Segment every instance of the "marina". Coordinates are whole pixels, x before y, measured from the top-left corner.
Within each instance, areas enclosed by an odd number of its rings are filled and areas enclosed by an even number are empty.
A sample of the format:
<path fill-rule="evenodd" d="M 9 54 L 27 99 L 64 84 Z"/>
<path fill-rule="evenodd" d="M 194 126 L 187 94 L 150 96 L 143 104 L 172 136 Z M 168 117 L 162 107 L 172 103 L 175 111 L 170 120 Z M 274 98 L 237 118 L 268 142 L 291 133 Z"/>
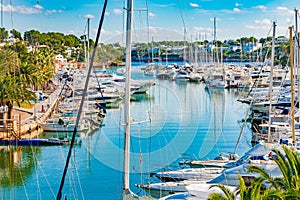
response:
<path fill-rule="evenodd" d="M 94 15 L 85 15 L 86 22 L 83 34 L 79 38 L 73 34 L 67 35 L 55 32 L 41 33 L 35 30 L 25 31 L 23 36 L 14 28 L 8 33 L 1 20 L 1 49 L 2 57 L 0 123 L 0 199 L 120 199 L 124 200 L 143 199 L 169 200 L 174 199 L 195 200 L 242 199 L 300 199 L 300 122 L 299 101 L 300 97 L 299 66 L 298 9 L 292 11 L 284 7 L 276 7 L 277 11 L 288 11 L 294 14 L 295 26 L 288 26 L 289 36 L 277 35 L 283 26 L 276 22 L 255 20 L 255 24 L 268 24 L 270 28 L 267 38 L 244 37 L 234 40 L 217 41 L 217 33 L 226 33 L 217 29 L 217 22 L 226 23 L 215 16 L 208 21 L 213 22 L 212 39 L 198 32 L 203 27 L 193 27 L 192 34 L 188 36 L 185 17 L 179 4 L 180 17 L 183 27 L 183 41 L 155 40 L 150 41 L 150 31 L 158 32 L 148 21 L 155 21 L 156 14 L 148 11 L 148 1 L 145 9 L 139 9 L 140 20 L 133 23 L 133 15 L 136 11 L 132 0 L 125 1 L 122 9 L 107 10 L 108 1 L 104 0 L 98 28 L 91 31 L 91 21 Z M 109 32 L 103 27 L 105 18 L 113 18 L 122 14 L 123 25 L 122 41 L 107 44 L 100 40 L 100 36 L 117 35 L 117 31 Z M 235 8 L 226 14 L 244 13 L 243 4 L 235 3 Z M 148 31 L 142 31 L 142 11 L 146 11 Z M 202 5 L 189 2 L 188 7 L 203 12 L 205 1 Z M 42 14 L 43 8 L 37 0 L 32 12 Z M 261 5 L 250 7 L 267 14 L 267 8 Z M 61 10 L 45 11 L 45 16 L 65 12 Z M 11 7 L 11 20 L 15 11 L 20 12 L 20 7 Z M 136 41 L 139 31 L 146 43 Z M 153 4 L 157 7 L 173 7 L 174 5 Z M 91 32 L 96 35 L 95 41 L 89 38 Z M 140 30 L 134 30 L 138 24 Z M 3 18 L 3 3 L 1 13 Z"/>
<path fill-rule="evenodd" d="M 238 97 L 245 92 L 239 89 L 225 90 L 207 90 L 204 83 L 177 82 L 145 76 L 140 63 L 133 63 L 133 78 L 137 80 L 155 81 L 155 85 L 149 88 L 146 94 L 140 94 L 137 101 L 132 101 L 132 122 L 131 131 L 133 136 L 132 141 L 133 146 L 130 184 L 136 193 L 144 192 L 134 184 L 150 182 L 150 172 L 180 168 L 178 162 L 183 159 L 197 158 L 206 160 L 212 159 L 222 152 L 232 152 L 238 137 L 242 123 L 241 121 L 248 107 L 247 105 L 237 102 Z M 123 105 L 118 109 L 108 109 L 103 122 L 105 125 L 94 131 L 86 133 L 78 133 L 81 143 L 75 145 L 68 183 L 65 186 L 67 191 L 73 191 L 72 196 L 89 199 L 99 196 L 104 199 L 119 199 L 122 189 L 118 180 L 122 179 L 122 168 L 121 161 L 123 130 L 122 120 L 123 116 Z M 52 199 L 55 195 L 55 191 L 58 187 L 58 180 L 62 174 L 54 172 L 62 170 L 68 146 L 63 146 L 24 148 L 28 151 L 3 146 L 0 152 L 12 154 L 16 152 L 22 153 L 20 158 L 24 157 L 31 157 L 31 173 L 24 177 L 24 182 L 1 188 L 1 194 L 4 199 L 13 197 L 20 198 L 32 198 L 38 195 L 42 199 Z M 246 130 L 239 145 L 237 153 L 242 154 L 251 146 L 251 129 Z M 60 132 L 44 133 L 45 137 L 59 137 Z M 9 168 L 13 163 L 7 163 L 3 170 Z M 57 162 L 49 164 L 49 157 Z M 16 164 L 22 161 L 15 160 Z M 65 136 L 70 138 L 70 134 Z M 104 180 L 99 183 L 99 179 Z M 81 193 L 82 189 L 86 192 Z M 53 195 L 45 195 L 49 193 Z"/>

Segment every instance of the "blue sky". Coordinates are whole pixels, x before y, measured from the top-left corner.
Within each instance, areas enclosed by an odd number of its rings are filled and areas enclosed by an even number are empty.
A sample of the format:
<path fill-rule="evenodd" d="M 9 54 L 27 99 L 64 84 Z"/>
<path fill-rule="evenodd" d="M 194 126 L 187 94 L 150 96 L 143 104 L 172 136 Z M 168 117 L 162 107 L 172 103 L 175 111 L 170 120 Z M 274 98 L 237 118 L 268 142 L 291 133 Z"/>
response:
<path fill-rule="evenodd" d="M 242 0 L 238 1 L 224 0 L 153 0 L 144 1 L 134 1 L 134 10 L 133 29 L 135 30 L 133 34 L 133 41 L 143 42 L 152 40 L 183 40 L 183 33 L 186 28 L 186 40 L 203 40 L 205 39 L 212 40 L 213 36 L 213 18 L 216 17 L 217 21 L 217 39 L 221 40 L 230 39 L 236 39 L 246 35 L 248 37 L 253 36 L 257 38 L 271 36 L 270 29 L 273 21 L 277 22 L 276 36 L 282 35 L 288 37 L 288 27 L 294 24 L 295 19 L 294 8 L 300 9 L 300 0 Z M 67 34 L 73 34 L 77 36 L 84 34 L 86 23 L 86 16 L 91 16 L 91 38 L 94 39 L 104 2 L 104 0 L 66 0 L 62 1 L 54 0 L 3 0 L 4 19 L 3 17 L 4 27 L 9 30 L 14 29 L 22 32 L 33 29 L 43 32 L 47 32 L 52 31 Z M 124 42 L 124 37 L 123 8 L 126 1 L 109 0 L 100 41 L 107 43 L 119 41 Z"/>

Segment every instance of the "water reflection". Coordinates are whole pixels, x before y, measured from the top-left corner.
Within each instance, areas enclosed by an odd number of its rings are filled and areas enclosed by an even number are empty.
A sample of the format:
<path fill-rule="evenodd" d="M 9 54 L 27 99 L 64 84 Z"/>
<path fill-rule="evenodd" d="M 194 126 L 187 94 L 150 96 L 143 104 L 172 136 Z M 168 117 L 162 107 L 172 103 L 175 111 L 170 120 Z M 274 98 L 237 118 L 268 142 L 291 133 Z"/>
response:
<path fill-rule="evenodd" d="M 0 149 L 0 181 L 1 187 L 11 188 L 15 186 L 20 186 L 24 184 L 29 176 L 33 173 L 36 162 L 36 158 L 38 157 L 41 152 L 41 147 L 34 147 L 28 146 L 24 147 L 20 146 L 2 146 Z"/>

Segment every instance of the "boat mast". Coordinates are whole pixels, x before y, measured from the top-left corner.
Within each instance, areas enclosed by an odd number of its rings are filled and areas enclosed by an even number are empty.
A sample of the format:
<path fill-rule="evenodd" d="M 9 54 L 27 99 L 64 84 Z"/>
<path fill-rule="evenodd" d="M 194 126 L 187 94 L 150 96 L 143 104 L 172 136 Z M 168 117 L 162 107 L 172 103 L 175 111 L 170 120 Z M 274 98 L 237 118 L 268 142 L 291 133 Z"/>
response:
<path fill-rule="evenodd" d="M 216 59 L 215 61 L 217 62 L 218 69 L 220 66 L 220 62 L 218 52 L 217 35 L 216 37 L 216 17 L 214 17 L 214 43 L 216 50 L 215 60 Z"/>
<path fill-rule="evenodd" d="M 295 72 L 297 69 L 297 74 L 296 72 L 294 73 L 298 75 L 296 77 L 297 79 L 299 83 L 300 77 L 300 64 L 299 66 L 300 59 L 299 48 L 295 48 L 298 46 L 299 42 L 299 36 L 300 34 L 298 34 L 298 9 L 295 8 L 294 10 L 295 12 L 295 27 L 294 32 L 295 30 L 294 50 L 293 49 L 294 53 L 294 63 Z M 300 85 L 298 82 L 298 101 L 300 98 Z"/>
<path fill-rule="evenodd" d="M 198 45 L 199 47 L 198 43 L 199 39 L 196 35 L 196 38 L 195 45 L 193 45 L 195 49 L 194 51 L 195 57 L 194 55 L 195 59 L 195 66 L 197 69 L 198 63 Z"/>
<path fill-rule="evenodd" d="M 289 27 L 289 32 L 290 40 L 289 38 L 290 46 L 290 67 L 291 85 L 291 117 L 292 135 L 292 141 L 294 145 L 295 139 L 295 127 L 294 122 L 295 124 L 294 117 L 295 113 L 294 104 L 294 78 L 293 67 L 294 69 L 293 60 L 293 35 L 292 30 L 293 32 L 293 27 Z"/>
<path fill-rule="evenodd" d="M 275 48 L 275 38 L 276 22 L 273 22 L 273 30 L 272 41 L 271 64 L 270 74 L 269 83 L 269 91 L 268 95 L 269 99 L 269 118 L 268 135 L 268 142 L 270 142 L 271 138 L 271 121 L 272 103 L 272 99 L 273 81 L 273 70 L 274 66 Z"/>
<path fill-rule="evenodd" d="M 125 93 L 125 108 L 124 112 L 125 118 L 125 127 L 124 140 L 125 138 L 124 145 L 124 168 L 123 193 L 123 198 L 125 194 L 125 192 L 129 190 L 129 169 L 130 163 L 129 165 L 130 155 L 130 90 L 131 68 L 131 38 L 132 16 L 132 0 L 128 0 L 127 3 L 127 7 L 126 9 L 127 13 L 126 34 L 126 72 Z"/>
<path fill-rule="evenodd" d="M 186 48 L 185 50 L 186 44 L 186 29 L 184 26 L 184 39 L 183 43 L 184 41 L 183 48 L 183 64 L 187 63 L 186 62 Z"/>
<path fill-rule="evenodd" d="M 90 33 L 90 19 L 88 16 L 87 21 L 87 66 L 89 66 L 90 58 L 90 50 L 89 52 L 90 48 L 90 40 L 89 42 L 90 35 L 89 37 Z"/>

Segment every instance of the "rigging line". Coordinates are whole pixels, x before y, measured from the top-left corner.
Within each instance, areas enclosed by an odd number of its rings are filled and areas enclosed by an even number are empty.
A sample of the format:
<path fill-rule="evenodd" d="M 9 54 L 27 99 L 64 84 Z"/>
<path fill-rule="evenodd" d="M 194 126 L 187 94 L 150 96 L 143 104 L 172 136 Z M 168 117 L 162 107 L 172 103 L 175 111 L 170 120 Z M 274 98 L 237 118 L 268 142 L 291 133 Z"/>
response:
<path fill-rule="evenodd" d="M 146 17 L 147 21 L 146 19 L 147 23 L 146 21 L 147 25 L 147 44 L 146 42 L 147 47 L 148 59 L 148 61 L 150 57 L 150 53 L 149 49 L 150 43 L 149 44 L 150 40 L 150 32 L 149 17 L 149 11 L 148 0 L 146 0 L 146 7 L 147 19 Z"/>
<path fill-rule="evenodd" d="M 142 29 L 142 23 L 141 10 L 138 11 L 139 15 L 139 34 L 141 38 L 143 38 L 142 33 L 143 32 Z M 141 62 L 141 57 L 140 52 L 141 51 L 137 50 L 137 54 L 140 62 Z M 137 34 L 135 34 L 136 40 L 137 41 L 139 40 L 136 38 L 138 38 Z M 134 26 L 134 19 L 133 21 L 133 28 Z"/>
<path fill-rule="evenodd" d="M 39 194 L 40 199 L 42 199 L 41 192 L 41 190 L 39 182 L 39 178 L 37 164 L 38 161 L 34 151 L 33 146 L 30 146 L 31 152 L 32 150 L 33 158 L 33 162 L 35 170 L 36 176 L 37 187 L 37 191 Z"/>
<path fill-rule="evenodd" d="M 42 15 L 41 7 L 39 3 L 39 0 L 36 0 L 36 2 L 37 6 L 36 6 L 39 11 L 40 19 L 41 27 L 44 28 L 43 24 Z"/>
<path fill-rule="evenodd" d="M 148 152 L 149 156 L 148 157 L 148 171 L 149 173 L 150 171 L 151 156 L 151 152 L 152 134 L 152 122 L 151 109 L 152 107 L 151 100 L 150 98 L 149 105 L 150 106 L 149 109 L 148 113 L 149 121 L 149 136 L 150 140 L 149 138 Z M 149 174 L 148 180 L 149 178 L 150 180 L 150 172 Z M 150 83 L 150 80 L 149 81 Z"/>
<path fill-rule="evenodd" d="M 82 199 L 84 200 L 85 199 L 84 196 L 82 187 L 81 182 L 79 176 L 78 170 L 76 164 L 76 162 L 74 161 L 73 160 L 74 170 L 76 174 L 79 185 L 80 190 Z M 75 160 L 75 158 L 73 159 Z"/>
<path fill-rule="evenodd" d="M 140 181 L 141 183 L 144 177 L 142 176 L 143 174 L 143 155 L 142 146 L 141 142 L 142 144 L 141 137 L 141 128 L 142 127 L 138 126 L 138 133 L 139 139 L 138 137 L 139 142 L 138 140 L 139 146 L 139 153 L 140 151 L 139 157 L 140 177 Z"/>
<path fill-rule="evenodd" d="M 20 168 L 18 166 L 18 169 L 22 183 L 26 197 L 27 200 L 29 200 L 29 198 L 25 183 L 24 178 L 24 177 Z"/>
<path fill-rule="evenodd" d="M 238 137 L 238 139 L 236 145 L 234 149 L 234 152 L 233 152 L 235 155 L 238 147 L 238 145 L 240 142 L 241 137 L 243 134 L 244 129 L 247 123 L 247 119 L 249 115 L 249 113 L 251 109 L 253 103 L 253 99 L 250 103 L 249 108 L 247 110 L 244 120 L 240 133 Z"/>
<path fill-rule="evenodd" d="M 11 25 L 13 28 L 13 13 L 12 0 L 10 0 L 10 13 Z"/>
<path fill-rule="evenodd" d="M 121 150 L 121 132 L 122 128 L 121 130 L 122 124 L 122 116 L 124 116 L 120 113 L 123 113 L 123 109 L 121 108 L 120 107 L 119 118 L 119 124 L 118 124 L 119 126 L 118 131 L 119 129 L 118 134 L 118 146 Z M 122 150 L 118 151 L 118 169 L 121 169 L 122 166 L 121 151 Z M 120 193 L 122 193 L 122 184 L 119 183 L 122 183 L 122 176 L 121 178 L 120 173 L 118 173 L 118 185 L 119 187 L 117 188 L 121 189 Z"/>
<path fill-rule="evenodd" d="M 37 171 L 37 166 L 41 168 L 40 169 L 44 178 L 45 178 L 47 185 L 48 185 L 52 195 L 53 195 L 54 198 L 55 196 L 53 189 L 52 189 L 48 180 L 42 167 L 39 161 L 38 160 L 36 153 L 35 154 L 36 150 L 35 152 L 32 145 L 31 147 L 30 145 L 31 149 L 34 159 L 34 161 L 37 161 L 33 163 L 36 164 L 35 167 Z M 41 197 L 41 193 L 40 196 L 41 200 L 42 199 Z"/>
<path fill-rule="evenodd" d="M 189 26 L 191 29 L 192 31 L 192 27 L 193 27 L 191 23 L 191 19 L 189 13 L 190 12 L 185 12 L 186 18 L 187 18 L 187 22 L 189 25 Z M 185 0 L 183 0 L 183 2 L 185 10 L 188 10 L 186 5 L 187 5 Z"/>
<path fill-rule="evenodd" d="M 122 44 L 124 44 L 124 38 L 125 34 L 124 36 L 125 28 L 125 12 L 121 12 L 123 13 L 122 18 L 123 25 L 122 28 Z M 126 6 L 125 1 L 125 0 L 123 0 L 123 8 L 125 8 L 125 4 Z"/>
<path fill-rule="evenodd" d="M 76 196 L 75 188 L 73 183 L 75 182 L 71 180 L 75 180 L 73 178 L 73 171 L 70 171 L 72 172 L 68 174 L 68 179 L 71 190 L 71 193 L 73 197 L 72 199 L 77 199 Z M 72 164 L 70 168 L 73 169 Z"/>
<path fill-rule="evenodd" d="M 41 168 L 39 161 L 38 163 L 39 167 L 40 165 L 41 171 L 46 181 L 47 185 L 48 185 L 52 195 L 53 195 L 54 198 L 55 196 L 54 192 L 48 180 L 42 167 Z"/>
<path fill-rule="evenodd" d="M 81 113 L 83 108 L 84 100 L 86 96 L 89 79 L 91 72 L 96 51 L 98 43 L 100 37 L 100 33 L 101 31 L 107 4 L 108 0 L 105 0 L 103 8 L 101 17 L 98 28 L 96 39 L 93 50 L 91 60 L 89 64 L 88 73 L 87 73 L 85 85 L 79 108 L 78 113 Z M 77 115 L 75 127 L 73 133 L 71 142 L 67 158 L 63 174 L 61 181 L 59 190 L 57 196 L 56 200 L 60 200 L 62 196 L 62 190 L 64 185 L 65 179 L 66 174 L 68 169 L 69 163 L 71 157 L 72 151 L 72 149 L 74 145 L 75 138 L 77 131 L 77 127 L 79 123 L 80 117 L 80 115 Z"/>
<path fill-rule="evenodd" d="M 298 32 L 297 34 L 295 29 L 294 33 L 295 39 L 298 45 L 298 48 L 300 48 L 299 38 L 298 37 Z"/>
<path fill-rule="evenodd" d="M 177 0 L 179 12 L 180 12 L 180 16 L 184 27 L 184 34 L 186 34 L 186 26 L 183 16 L 182 10 L 180 6 L 180 0 Z"/>

